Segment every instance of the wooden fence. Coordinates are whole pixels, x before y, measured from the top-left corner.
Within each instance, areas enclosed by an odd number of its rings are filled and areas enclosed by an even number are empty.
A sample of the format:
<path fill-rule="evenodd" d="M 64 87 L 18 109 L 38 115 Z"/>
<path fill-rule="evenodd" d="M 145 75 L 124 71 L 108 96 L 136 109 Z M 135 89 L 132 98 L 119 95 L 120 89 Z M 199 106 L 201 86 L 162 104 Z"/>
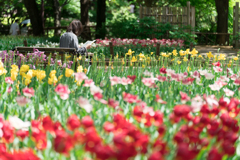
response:
<path fill-rule="evenodd" d="M 235 48 L 239 48 L 240 46 L 240 13 L 239 2 L 236 2 L 236 3 L 233 9 L 233 37 L 234 39 L 233 44 Z"/>
<path fill-rule="evenodd" d="M 195 7 L 194 7 L 190 5 L 190 1 L 187 2 L 187 7 L 146 7 L 140 6 L 140 13 L 139 17 L 141 18 L 148 17 L 155 17 L 156 21 L 163 23 L 169 23 L 174 25 L 178 25 L 180 27 L 184 25 L 189 25 L 194 28 L 195 26 Z"/>

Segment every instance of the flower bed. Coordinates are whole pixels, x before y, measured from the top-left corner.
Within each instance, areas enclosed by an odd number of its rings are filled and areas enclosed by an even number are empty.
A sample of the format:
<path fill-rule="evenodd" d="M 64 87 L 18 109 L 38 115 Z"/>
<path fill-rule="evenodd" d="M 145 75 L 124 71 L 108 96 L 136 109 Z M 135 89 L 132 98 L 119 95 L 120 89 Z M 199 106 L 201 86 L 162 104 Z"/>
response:
<path fill-rule="evenodd" d="M 137 53 L 140 53 L 148 55 L 151 53 L 156 54 L 156 46 L 158 42 L 161 45 L 160 50 L 162 52 L 170 52 L 175 49 L 179 51 L 180 49 L 184 49 L 184 42 L 183 40 L 179 40 L 161 39 L 163 40 L 155 39 L 124 39 L 117 38 L 113 39 L 105 39 L 103 40 L 97 39 L 96 42 L 89 51 L 98 55 L 103 55 L 107 58 L 111 57 L 110 53 L 109 44 L 111 42 L 114 48 L 114 53 L 120 57 L 124 57 L 125 53 L 127 53 L 130 47 L 132 49 Z"/>
<path fill-rule="evenodd" d="M 239 159 L 239 119 L 239 100 L 240 96 L 239 87 L 240 83 L 239 72 L 239 63 L 238 56 L 228 60 L 224 55 L 214 56 L 208 52 L 206 57 L 199 57 L 197 51 L 186 51 L 181 52 L 175 51 L 163 54 L 159 57 L 149 56 L 151 61 L 147 61 L 147 56 L 138 55 L 138 60 L 134 61 L 131 56 L 129 60 L 132 64 L 127 67 L 123 64 L 118 66 L 111 62 L 109 67 L 105 68 L 105 63 L 96 68 L 98 58 L 94 56 L 91 68 L 80 63 L 79 57 L 71 63 L 68 58 L 64 61 L 55 60 L 51 61 L 38 52 L 25 59 L 17 59 L 9 53 L 4 52 L 1 60 L 5 62 L 0 64 L 0 114 L 0 134 L 1 138 L 0 155 L 1 159 L 23 159 L 27 156 L 32 159 L 117 159 L 124 160 L 129 158 L 154 160 L 167 159 L 203 159 L 216 160 L 224 158 L 233 159 Z M 40 60 L 48 60 L 49 64 L 45 67 L 35 64 Z M 188 56 L 192 57 L 186 60 L 182 60 Z M 44 59 L 38 59 L 39 54 Z M 170 60 L 173 65 L 169 65 Z M 177 54 L 183 58 L 179 58 Z"/>
<path fill-rule="evenodd" d="M 157 39 L 126 39 L 114 38 L 112 39 L 105 39 L 103 40 L 97 39 L 95 43 L 93 43 L 92 48 L 87 51 L 94 53 L 99 56 L 105 56 L 106 58 L 110 58 L 111 56 L 110 54 L 109 43 L 112 42 L 114 49 L 114 51 L 115 55 L 119 54 L 119 57 L 123 57 L 125 53 L 127 53 L 130 47 L 132 49 L 137 53 L 149 54 L 152 52 L 155 56 L 156 52 L 156 44 L 158 43 L 161 45 L 160 50 L 162 52 L 170 52 L 175 49 L 179 51 L 184 48 L 184 42 L 183 40 Z M 30 47 L 59 47 L 59 43 L 46 42 L 42 43 L 38 42 Z M 84 43 L 80 43 L 80 47 L 82 44 Z"/>

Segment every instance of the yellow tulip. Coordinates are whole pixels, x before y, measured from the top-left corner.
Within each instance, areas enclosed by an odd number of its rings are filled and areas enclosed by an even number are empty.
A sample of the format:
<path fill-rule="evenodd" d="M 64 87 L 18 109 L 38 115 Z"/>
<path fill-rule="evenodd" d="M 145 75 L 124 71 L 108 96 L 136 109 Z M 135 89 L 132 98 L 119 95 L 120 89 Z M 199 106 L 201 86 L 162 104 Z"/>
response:
<path fill-rule="evenodd" d="M 52 70 L 49 75 L 50 77 L 54 77 L 56 73 L 56 70 Z"/>
<path fill-rule="evenodd" d="M 66 68 L 65 73 L 66 78 L 67 77 L 71 77 L 74 72 L 72 69 L 70 69 Z"/>
<path fill-rule="evenodd" d="M 233 58 L 236 62 L 238 59 L 238 57 L 236 56 Z"/>
<path fill-rule="evenodd" d="M 31 79 L 33 76 L 33 70 L 29 70 L 26 75 L 28 77 Z"/>
<path fill-rule="evenodd" d="M 36 75 L 38 80 L 41 82 L 46 76 L 46 74 L 44 70 L 39 70 L 37 71 L 37 75 Z"/>
<path fill-rule="evenodd" d="M 177 56 L 178 55 L 177 50 L 173 50 L 173 52 L 172 52 L 174 56 Z"/>
<path fill-rule="evenodd" d="M 225 54 L 221 54 L 218 56 L 218 60 L 226 60 L 226 55 Z"/>
<path fill-rule="evenodd" d="M 76 59 L 79 60 L 83 59 L 82 58 L 82 56 L 80 56 Z"/>
<path fill-rule="evenodd" d="M 29 70 L 29 66 L 27 65 L 22 65 L 20 69 L 20 72 L 24 72 L 24 73 L 28 71 Z"/>
<path fill-rule="evenodd" d="M 186 54 L 187 53 L 182 50 L 179 51 L 180 56 L 185 56 Z"/>
<path fill-rule="evenodd" d="M 78 66 L 77 70 L 78 74 L 79 72 L 83 72 L 83 68 L 80 64 L 80 66 Z"/>
<path fill-rule="evenodd" d="M 184 57 L 183 60 L 185 62 L 189 61 L 188 60 L 188 58 Z"/>
<path fill-rule="evenodd" d="M 15 71 L 11 71 L 11 78 L 14 82 L 16 79 L 18 74 L 19 73 Z"/>
<path fill-rule="evenodd" d="M 171 55 L 167 55 L 165 52 L 160 54 L 164 57 L 169 57 Z"/>
<path fill-rule="evenodd" d="M 154 52 L 151 52 L 151 54 L 152 56 Z"/>
<path fill-rule="evenodd" d="M 25 80 L 25 84 L 26 86 L 30 84 L 31 83 L 31 79 L 26 78 Z"/>
<path fill-rule="evenodd" d="M 129 52 L 125 54 L 131 56 L 134 52 L 134 50 L 133 52 L 130 48 L 128 51 Z"/>
<path fill-rule="evenodd" d="M 57 77 L 54 75 L 53 77 L 49 77 L 48 79 L 48 83 L 49 85 L 56 84 L 58 81 Z"/>
<path fill-rule="evenodd" d="M 214 57 L 212 53 L 213 52 L 208 52 L 210 53 L 206 53 L 208 58 L 210 59 Z"/>
<path fill-rule="evenodd" d="M 122 65 L 124 65 L 125 64 L 124 59 L 123 57 L 122 59 Z"/>
<path fill-rule="evenodd" d="M 3 68 L 4 66 L 4 65 L 0 59 L 0 68 Z"/>
<path fill-rule="evenodd" d="M 181 64 L 181 61 L 178 60 L 177 63 L 180 64 Z"/>
<path fill-rule="evenodd" d="M 146 58 L 144 55 L 144 54 L 141 53 L 137 56 L 139 56 L 139 60 L 142 60 Z"/>
<path fill-rule="evenodd" d="M 20 72 L 20 75 L 23 77 L 27 76 L 26 75 L 26 73 L 24 72 Z"/>
<path fill-rule="evenodd" d="M 85 75 L 86 74 L 88 70 L 85 68 L 84 71 Z"/>
<path fill-rule="evenodd" d="M 63 75 L 61 75 L 58 77 L 58 81 L 60 81 L 62 79 Z"/>
<path fill-rule="evenodd" d="M 194 48 L 191 53 L 194 57 L 195 56 L 198 54 L 198 51 Z"/>
<path fill-rule="evenodd" d="M 19 70 L 18 66 L 13 64 L 12 66 L 11 64 L 12 69 L 18 72 Z"/>
<path fill-rule="evenodd" d="M 191 54 L 190 49 L 188 49 L 184 52 L 187 54 Z"/>
<path fill-rule="evenodd" d="M 151 61 L 150 57 L 147 57 L 147 61 L 146 59 L 147 63 L 148 63 L 152 62 Z"/>
<path fill-rule="evenodd" d="M 131 62 L 137 62 L 137 58 L 136 60 L 135 56 L 133 56 Z"/>
<path fill-rule="evenodd" d="M 199 55 L 198 58 L 203 58 L 202 55 Z"/>
<path fill-rule="evenodd" d="M 0 76 L 7 73 L 7 70 L 3 68 L 0 68 Z"/>
<path fill-rule="evenodd" d="M 142 68 L 145 68 L 145 65 L 142 65 Z"/>
<path fill-rule="evenodd" d="M 65 55 L 66 59 L 67 60 L 72 56 L 70 55 Z"/>

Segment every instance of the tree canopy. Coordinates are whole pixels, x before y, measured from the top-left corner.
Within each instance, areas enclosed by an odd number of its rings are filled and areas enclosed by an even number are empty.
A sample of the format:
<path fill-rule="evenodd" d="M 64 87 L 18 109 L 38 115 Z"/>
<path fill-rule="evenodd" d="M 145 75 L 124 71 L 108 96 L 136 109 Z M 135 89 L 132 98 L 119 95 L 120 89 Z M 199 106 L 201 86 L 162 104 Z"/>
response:
<path fill-rule="evenodd" d="M 42 25 L 43 27 L 58 26 L 66 26 L 74 19 L 83 19 L 85 24 L 85 20 L 81 16 L 81 3 L 82 0 L 44 0 L 46 1 L 39 0 L 11 0 L 7 1 L 0 1 L 0 12 L 2 16 L 0 18 L 0 22 L 8 27 L 17 17 L 21 22 L 25 19 L 34 19 L 30 16 L 35 14 L 35 16 L 43 15 L 43 21 L 35 24 L 34 23 L 30 24 L 32 27 Z M 88 14 L 84 14 L 88 16 L 88 24 L 97 25 L 97 22 L 102 23 L 106 25 L 116 22 L 120 19 L 133 19 L 137 20 L 139 16 L 138 10 L 140 5 L 153 6 L 169 6 L 173 7 L 182 6 L 186 6 L 188 0 L 99 0 L 83 0 L 88 2 Z M 229 6 L 223 5 L 216 3 L 221 1 L 213 0 L 189 0 L 191 2 L 191 6 L 195 6 L 196 10 L 196 31 L 201 32 L 221 32 L 232 32 L 232 8 L 237 0 L 220 0 L 226 2 Z M 219 30 L 219 26 L 223 23 L 221 18 L 216 18 L 221 14 L 218 14 L 219 7 L 224 9 L 224 7 L 228 9 L 226 15 L 228 12 L 227 19 L 224 23 L 228 23 L 228 28 L 224 30 Z M 35 11 L 31 13 L 30 14 L 29 8 L 26 4 L 32 1 L 36 4 Z M 101 7 L 100 1 L 105 3 L 106 8 L 104 12 L 105 14 L 105 19 L 103 12 L 98 10 L 99 6 Z M 135 5 L 135 9 L 134 13 L 130 13 L 129 9 L 130 4 Z M 98 24 L 98 28 L 102 26 L 102 24 Z M 40 28 L 37 32 L 42 33 Z M 55 31 L 56 36 L 60 34 Z M 217 21 L 220 23 L 219 25 Z"/>

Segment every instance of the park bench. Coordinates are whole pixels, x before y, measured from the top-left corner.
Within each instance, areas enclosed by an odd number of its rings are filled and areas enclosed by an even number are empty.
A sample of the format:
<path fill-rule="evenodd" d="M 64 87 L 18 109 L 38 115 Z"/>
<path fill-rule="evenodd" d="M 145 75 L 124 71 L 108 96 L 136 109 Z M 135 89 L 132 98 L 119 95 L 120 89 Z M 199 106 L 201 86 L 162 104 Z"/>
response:
<path fill-rule="evenodd" d="M 45 55 L 48 56 L 51 54 L 51 56 L 53 59 L 57 57 L 56 56 L 54 53 L 58 53 L 59 57 L 63 62 L 64 60 L 64 54 L 65 56 L 68 52 L 68 54 L 73 55 L 75 55 L 76 51 L 76 49 L 74 48 L 54 48 L 38 47 L 15 47 L 15 51 L 20 53 L 24 55 L 26 55 L 28 53 L 33 53 L 34 51 L 34 49 L 38 49 L 38 51 L 40 51 L 44 52 Z M 93 57 L 86 55 L 85 59 L 86 58 L 92 59 L 91 58 Z M 48 64 L 46 63 L 42 64 L 45 66 Z M 89 62 L 89 65 L 91 65 L 91 62 Z M 73 56 L 72 55 L 72 60 L 73 60 Z"/>
<path fill-rule="evenodd" d="M 73 55 L 77 54 L 76 53 L 76 49 L 74 48 L 58 48 L 42 47 L 15 47 L 15 51 L 18 51 L 19 53 L 26 54 L 34 51 L 34 49 L 38 49 L 40 51 L 44 52 L 45 55 L 49 56 L 50 54 L 51 53 L 52 53 L 52 57 L 54 57 L 53 53 L 57 53 L 63 58 L 64 55 L 68 53 L 68 54 Z M 90 57 L 89 58 L 91 57 L 87 55 L 86 55 L 86 58 Z"/>
<path fill-rule="evenodd" d="M 51 53 L 59 53 L 61 55 L 68 53 L 71 54 L 75 54 L 76 50 L 75 48 L 57 48 L 41 47 L 15 47 L 15 50 L 19 52 L 20 53 L 25 54 L 31 52 L 35 51 L 34 50 L 34 49 L 38 49 L 38 50 L 43 52 L 47 55 L 49 55 Z"/>

